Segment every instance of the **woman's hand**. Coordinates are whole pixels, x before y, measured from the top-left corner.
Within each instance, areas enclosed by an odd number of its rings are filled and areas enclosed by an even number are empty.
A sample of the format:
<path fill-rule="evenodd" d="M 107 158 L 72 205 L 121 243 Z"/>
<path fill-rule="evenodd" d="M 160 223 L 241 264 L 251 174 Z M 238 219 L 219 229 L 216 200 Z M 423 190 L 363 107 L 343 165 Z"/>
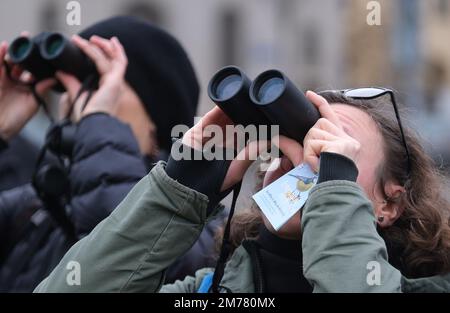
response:
<path fill-rule="evenodd" d="M 235 126 L 229 118 L 220 108 L 216 106 L 210 111 L 182 137 L 182 144 L 201 151 L 207 142 L 218 139 L 209 137 L 206 131 L 207 127 L 214 126 L 217 130 L 221 130 L 223 136 L 219 137 L 223 141 L 219 142 L 215 142 L 216 147 L 223 147 L 227 149 L 236 149 L 237 145 L 235 140 L 237 136 L 230 138 L 226 137 L 226 125 Z M 221 192 L 227 190 L 234 185 L 242 180 L 246 171 L 262 152 L 267 151 L 270 146 L 270 141 L 252 141 L 245 148 L 240 151 L 236 151 L 238 155 L 232 160 L 225 177 L 221 188 Z"/>
<path fill-rule="evenodd" d="M 125 85 L 124 77 L 128 62 L 124 49 L 117 38 L 114 37 L 109 40 L 96 36 L 92 36 L 89 41 L 75 35 L 72 39 L 75 44 L 95 63 L 97 70 L 100 76 L 99 87 L 94 93 L 84 109 L 83 108 L 87 95 L 86 91 L 74 104 L 72 104 L 81 87 L 81 82 L 75 77 L 66 73 L 61 72 L 57 72 L 56 76 L 67 90 L 67 94 L 63 98 L 63 102 L 64 106 L 62 114 L 64 116 L 72 109 L 72 119 L 77 122 L 83 117 L 90 114 L 98 112 L 104 112 L 115 116 L 118 109 L 120 95 Z"/>
<path fill-rule="evenodd" d="M 360 147 L 360 143 L 355 139 L 347 134 L 344 130 L 338 117 L 329 104 L 323 97 L 311 91 L 307 91 L 306 96 L 318 109 L 322 117 L 318 121 L 309 131 L 305 137 L 303 144 L 303 160 L 310 165 L 313 170 L 317 172 L 319 171 L 319 157 L 322 152 L 329 152 L 343 155 L 355 162 L 359 153 Z"/>
<path fill-rule="evenodd" d="M 38 110 L 38 104 L 35 99 L 30 88 L 21 84 L 18 81 L 29 84 L 32 80 L 31 74 L 23 71 L 19 66 L 11 64 L 7 60 L 8 43 L 3 41 L 0 45 L 0 131 L 0 135 L 4 140 L 8 140 L 18 133 L 35 114 Z M 55 79 L 46 79 L 36 84 L 35 88 L 38 94 L 42 95 L 54 85 Z M 9 78 L 4 62 L 7 62 L 11 69 L 11 76 L 13 80 Z"/>

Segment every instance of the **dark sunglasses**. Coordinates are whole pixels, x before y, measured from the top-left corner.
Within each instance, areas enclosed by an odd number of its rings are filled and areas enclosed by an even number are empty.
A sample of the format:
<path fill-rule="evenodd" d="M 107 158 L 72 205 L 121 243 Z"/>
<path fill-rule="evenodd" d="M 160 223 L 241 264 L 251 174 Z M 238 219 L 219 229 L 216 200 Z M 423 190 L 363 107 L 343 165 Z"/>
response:
<path fill-rule="evenodd" d="M 399 127 L 402 141 L 407 157 L 407 172 L 409 177 L 411 169 L 411 164 L 410 155 L 406 141 L 398 108 L 397 103 L 395 97 L 394 91 L 390 89 L 378 87 L 364 87 L 366 88 L 361 88 L 341 90 L 340 92 L 344 94 L 346 97 L 354 99 L 368 99 L 366 100 L 375 99 L 381 97 L 387 94 L 389 94 L 391 102 L 394 108 L 395 114 Z"/>

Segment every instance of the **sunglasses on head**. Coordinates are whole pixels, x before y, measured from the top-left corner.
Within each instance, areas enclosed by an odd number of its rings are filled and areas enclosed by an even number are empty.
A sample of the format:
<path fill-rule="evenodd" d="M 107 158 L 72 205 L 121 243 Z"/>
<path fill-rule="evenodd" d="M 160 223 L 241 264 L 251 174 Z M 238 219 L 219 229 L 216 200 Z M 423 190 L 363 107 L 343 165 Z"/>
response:
<path fill-rule="evenodd" d="M 411 163 L 410 156 L 404 133 L 400 116 L 398 109 L 397 103 L 395 97 L 394 91 L 390 89 L 378 87 L 366 87 L 362 88 L 351 89 L 339 90 L 343 95 L 349 98 L 354 99 L 364 99 L 369 100 L 378 98 L 388 94 L 390 97 L 391 102 L 394 108 L 395 115 L 399 126 L 402 142 L 406 153 L 407 159 L 407 172 L 409 177 L 411 169 Z"/>

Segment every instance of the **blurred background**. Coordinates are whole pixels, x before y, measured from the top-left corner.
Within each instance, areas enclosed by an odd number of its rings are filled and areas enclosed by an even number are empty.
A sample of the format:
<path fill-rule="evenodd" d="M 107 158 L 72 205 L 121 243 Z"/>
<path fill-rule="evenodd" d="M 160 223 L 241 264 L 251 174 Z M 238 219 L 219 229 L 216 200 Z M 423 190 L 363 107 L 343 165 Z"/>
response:
<path fill-rule="evenodd" d="M 133 15 L 142 17 L 165 28 L 181 41 L 194 63 L 202 88 L 198 115 L 202 115 L 212 106 L 206 95 L 206 86 L 213 73 L 224 65 L 234 64 L 243 68 L 252 79 L 264 69 L 275 67 L 281 69 L 303 90 L 310 89 L 318 90 L 364 86 L 387 86 L 398 90 L 400 100 L 407 110 L 406 118 L 423 137 L 429 150 L 437 161 L 445 167 L 450 161 L 450 0 L 377 0 L 381 7 L 381 25 L 370 26 L 367 22 L 368 9 L 366 0 L 129 0 L 79 0 L 81 7 L 81 26 L 69 26 L 66 22 L 68 0 L 0 0 L 0 39 L 11 40 L 24 30 L 36 33 L 45 30 L 59 30 L 69 35 L 76 33 L 95 22 L 113 15 Z M 29 141 L 40 146 L 48 122 L 42 113 L 31 122 L 22 133 Z"/>

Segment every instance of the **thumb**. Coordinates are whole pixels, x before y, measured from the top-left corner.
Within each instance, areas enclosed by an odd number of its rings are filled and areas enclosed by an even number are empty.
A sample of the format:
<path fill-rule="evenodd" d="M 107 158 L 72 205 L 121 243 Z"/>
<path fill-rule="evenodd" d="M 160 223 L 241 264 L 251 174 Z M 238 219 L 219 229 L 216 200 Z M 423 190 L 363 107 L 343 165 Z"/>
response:
<path fill-rule="evenodd" d="M 291 162 L 294 166 L 297 166 L 303 162 L 303 148 L 300 143 L 290 138 L 286 137 L 282 135 L 280 135 L 273 138 L 272 143 L 279 148 L 280 151 L 287 156 L 287 157 Z"/>
<path fill-rule="evenodd" d="M 69 97 L 72 101 L 74 100 L 81 87 L 81 83 L 79 81 L 75 76 L 65 73 L 61 71 L 57 71 L 55 74 L 56 77 L 61 83 L 65 88 L 68 93 Z"/>
<path fill-rule="evenodd" d="M 60 98 L 58 108 L 59 106 L 58 115 L 60 119 L 68 118 L 71 116 L 68 116 L 71 109 L 71 105 L 72 105 L 69 99 L 67 92 L 66 92 L 62 94 Z"/>
<path fill-rule="evenodd" d="M 36 92 L 40 95 L 44 94 L 45 93 L 52 87 L 56 84 L 57 81 L 55 79 L 51 78 L 38 82 L 36 85 Z"/>
<path fill-rule="evenodd" d="M 221 190 L 226 190 L 237 183 L 242 180 L 245 174 L 248 169 L 259 156 L 262 153 L 267 151 L 270 147 L 270 141 L 253 141 L 246 146 L 237 156 L 231 163 L 224 181 Z"/>

